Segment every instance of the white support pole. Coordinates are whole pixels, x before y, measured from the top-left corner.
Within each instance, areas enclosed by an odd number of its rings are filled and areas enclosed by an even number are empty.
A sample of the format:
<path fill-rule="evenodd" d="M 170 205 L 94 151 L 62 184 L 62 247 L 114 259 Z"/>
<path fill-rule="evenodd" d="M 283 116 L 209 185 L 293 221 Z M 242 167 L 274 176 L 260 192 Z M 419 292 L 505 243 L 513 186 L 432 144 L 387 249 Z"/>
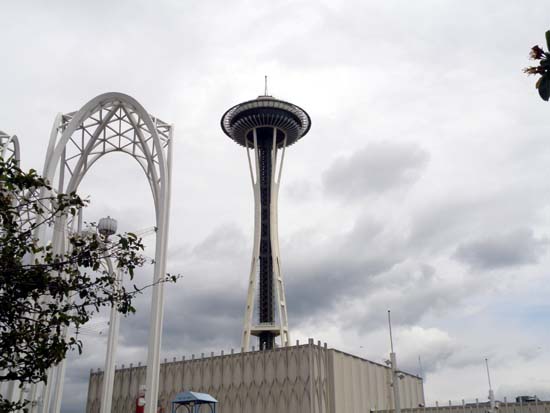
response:
<path fill-rule="evenodd" d="M 64 387 L 64 382 L 66 366 L 66 359 L 63 359 L 58 365 L 55 372 L 55 382 L 56 382 L 53 400 L 52 411 L 54 413 L 58 413 L 60 412 L 62 396 Z M 63 336 L 66 336 L 67 332 L 67 328 L 63 328 Z"/>
<path fill-rule="evenodd" d="M 111 409 L 113 392 L 113 388 L 115 372 L 115 360 L 119 333 L 120 315 L 115 305 L 113 305 L 110 312 L 109 327 L 109 332 L 108 336 L 102 387 L 100 410 L 100 413 L 110 413 Z M 122 283 L 121 271 L 116 268 L 116 280 L 117 284 Z M 114 270 L 111 260 L 108 258 L 106 258 L 108 270 L 112 273 Z"/>
<path fill-rule="evenodd" d="M 257 133 L 256 129 L 252 130 L 253 135 L 255 164 L 255 180 L 247 141 L 246 143 L 247 153 L 252 184 L 254 195 L 254 230 L 253 249 L 250 270 L 246 305 L 243 329 L 242 345 L 243 351 L 248 351 L 250 347 L 250 342 L 254 311 L 254 303 L 257 281 L 257 268 L 259 256 L 261 222 L 260 224 L 261 214 L 260 185 L 259 178 L 259 161 L 258 156 Z"/>
<path fill-rule="evenodd" d="M 47 382 L 44 386 L 42 392 L 42 406 L 41 413 L 49 413 L 49 407 L 51 399 L 54 374 L 55 372 L 55 366 L 53 366 L 48 370 L 47 377 Z"/>
<path fill-rule="evenodd" d="M 56 218 L 54 225 L 54 237 L 52 242 L 55 253 L 61 255 L 66 253 L 67 245 L 67 221 L 66 216 L 61 215 Z M 53 392 L 53 396 L 52 413 L 60 413 L 66 366 L 66 359 L 63 359 L 55 368 L 54 372 L 55 378 L 55 389 Z M 58 193 L 64 193 L 65 177 L 65 169 L 66 149 L 64 149 L 62 153 L 59 176 L 58 187 Z M 67 335 L 67 326 L 65 326 L 62 331 L 63 340 Z M 51 380 L 48 380 L 49 392 L 52 392 Z"/>
<path fill-rule="evenodd" d="M 281 326 L 284 334 L 282 337 L 282 344 L 286 346 L 291 344 L 290 332 L 288 322 L 287 308 L 284 281 L 281 268 L 281 259 L 278 232 L 278 209 L 277 207 L 275 217 L 276 227 L 275 232 L 277 236 L 276 239 L 277 263 L 277 267 L 279 274 L 279 284 L 281 299 L 281 309 L 282 317 Z M 287 137 L 285 136 L 279 170 L 279 175 L 277 181 L 277 191 L 276 195 L 277 199 L 277 206 L 278 204 L 278 196 L 286 150 L 287 142 Z"/>
<path fill-rule="evenodd" d="M 63 386 L 63 381 L 65 369 L 65 363 L 63 359 L 59 364 L 50 368 L 47 377 L 48 379 L 44 391 L 44 401 L 42 409 L 43 413 L 49 413 L 50 401 L 52 404 L 52 413 L 58 413 L 60 409 Z M 64 242 L 66 221 L 63 216 L 58 216 L 54 223 L 54 229 L 52 243 L 54 254 L 62 254 L 64 251 Z M 59 167 L 60 167 L 58 182 L 58 192 L 62 193 L 64 189 L 65 167 L 65 161 L 66 151 L 64 148 L 61 158 Z M 66 329 L 63 329 L 63 335 L 66 335 Z"/>
<path fill-rule="evenodd" d="M 272 145 L 271 154 L 272 162 L 271 175 L 270 179 L 271 183 L 273 183 L 275 179 L 277 167 L 277 128 L 275 127 L 273 128 Z"/>
<path fill-rule="evenodd" d="M 290 342 L 284 285 L 280 262 L 280 254 L 278 236 L 278 205 L 279 183 L 282 171 L 282 164 L 284 157 L 284 152 L 286 144 L 286 136 L 284 141 L 283 152 L 281 158 L 281 163 L 277 171 L 277 151 L 278 151 L 276 139 L 278 130 L 274 127 L 273 132 L 273 154 L 272 159 L 273 163 L 271 179 L 270 185 L 271 189 L 270 221 L 271 247 L 274 279 L 273 280 L 276 293 L 276 303 L 279 320 L 280 347 L 288 346 Z"/>
<path fill-rule="evenodd" d="M 171 171 L 171 159 L 172 153 L 171 149 L 173 139 L 171 138 L 168 144 L 167 179 L 160 191 L 161 197 L 159 220 L 155 257 L 155 265 L 153 293 L 151 309 L 151 320 L 148 353 L 148 360 L 146 378 L 146 396 L 145 413 L 156 413 L 157 409 L 159 387 L 160 359 L 163 313 L 164 289 L 164 283 L 161 281 L 164 276 L 166 268 L 166 254 L 168 230 L 168 219 L 170 203 Z"/>
<path fill-rule="evenodd" d="M 55 380 L 55 388 L 52 409 L 52 413 L 60 413 L 62 397 L 64 388 L 66 367 L 67 360 L 63 359 L 58 365 L 55 372 L 56 379 Z M 69 252 L 68 239 L 68 226 L 66 216 L 62 215 L 57 219 L 60 223 L 58 231 L 60 231 L 59 237 L 60 243 L 58 249 L 60 255 Z M 64 326 L 62 333 L 63 340 L 67 338 L 68 332 L 68 327 Z M 78 220 L 78 230 L 81 230 L 80 225 L 82 221 Z M 73 218 L 71 232 L 74 228 L 75 221 Z M 69 303 L 72 303 L 72 298 L 68 297 Z M 62 171 L 64 168 L 62 165 Z M 60 276 L 64 276 L 62 273 Z M 79 211 L 80 216 L 81 211 Z"/>
<path fill-rule="evenodd" d="M 164 223 L 165 196 L 161 196 L 161 212 L 159 221 L 157 225 L 158 229 L 157 234 L 154 271 L 154 284 L 152 288 L 152 296 L 151 313 L 149 333 L 146 380 L 146 396 L 145 413 L 155 413 L 158 394 L 160 363 L 161 335 L 161 326 L 163 314 L 162 308 L 163 292 L 163 283 L 160 282 L 163 276 L 161 272 L 162 248 L 162 235 L 165 229 Z"/>
<path fill-rule="evenodd" d="M 17 381 L 10 381 L 7 386 L 7 398 L 9 401 L 14 402 L 18 400 L 21 389 L 19 388 L 19 384 L 21 384 Z"/>
<path fill-rule="evenodd" d="M 33 383 L 31 384 L 29 401 L 30 399 L 29 413 L 36 413 L 38 410 L 38 399 L 37 401 L 38 387 L 39 383 Z"/>
<path fill-rule="evenodd" d="M 277 185 L 279 185 L 280 184 L 283 166 L 286 151 L 287 143 L 287 137 L 285 136 L 283 145 L 281 159 L 279 167 L 279 171 L 277 179 Z"/>

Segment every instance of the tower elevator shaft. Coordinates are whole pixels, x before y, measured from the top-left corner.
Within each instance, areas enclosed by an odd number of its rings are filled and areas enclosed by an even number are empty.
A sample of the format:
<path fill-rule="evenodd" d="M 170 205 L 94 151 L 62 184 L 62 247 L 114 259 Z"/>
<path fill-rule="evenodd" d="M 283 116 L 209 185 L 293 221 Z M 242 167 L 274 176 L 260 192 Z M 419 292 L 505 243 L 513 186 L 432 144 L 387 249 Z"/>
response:
<path fill-rule="evenodd" d="M 274 299 L 273 258 L 271 240 L 271 186 L 273 169 L 272 154 L 273 149 L 272 128 L 261 128 L 258 134 L 257 151 L 258 151 L 260 198 L 260 237 L 259 260 L 259 321 L 260 325 L 267 323 L 272 324 L 275 322 L 274 308 Z M 275 335 L 272 331 L 259 332 L 259 343 L 261 349 L 273 349 L 275 342 Z M 269 136 L 261 136 L 265 134 Z"/>

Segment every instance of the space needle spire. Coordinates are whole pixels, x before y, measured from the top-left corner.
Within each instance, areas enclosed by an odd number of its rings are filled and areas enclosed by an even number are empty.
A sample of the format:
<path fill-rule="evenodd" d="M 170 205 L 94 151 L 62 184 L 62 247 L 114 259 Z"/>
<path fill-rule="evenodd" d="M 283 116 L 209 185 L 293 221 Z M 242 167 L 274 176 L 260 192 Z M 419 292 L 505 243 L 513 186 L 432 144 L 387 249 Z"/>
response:
<path fill-rule="evenodd" d="M 252 100 L 235 105 L 224 114 L 221 120 L 221 126 L 225 134 L 246 149 L 254 195 L 255 211 L 255 221 L 254 240 L 242 337 L 242 347 L 247 351 L 250 347 L 251 336 L 258 336 L 260 349 L 273 349 L 276 345 L 276 337 L 279 337 L 279 346 L 287 346 L 290 342 L 286 302 L 280 256 L 278 234 L 278 193 L 286 148 L 299 140 L 309 131 L 311 124 L 310 116 L 298 106 L 267 95 L 267 77 L 266 75 L 264 95 Z"/>

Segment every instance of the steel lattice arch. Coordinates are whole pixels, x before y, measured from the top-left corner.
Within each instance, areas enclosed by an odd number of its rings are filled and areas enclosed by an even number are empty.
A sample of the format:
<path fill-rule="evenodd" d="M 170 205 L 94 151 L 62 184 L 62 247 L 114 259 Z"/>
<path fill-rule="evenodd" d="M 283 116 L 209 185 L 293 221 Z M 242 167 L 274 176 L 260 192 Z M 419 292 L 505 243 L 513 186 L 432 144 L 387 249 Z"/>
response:
<path fill-rule="evenodd" d="M 124 153 L 136 160 L 149 184 L 155 208 L 156 232 L 153 282 L 146 382 L 148 393 L 145 412 L 152 413 L 156 411 L 158 393 L 164 293 L 162 279 L 166 271 L 166 254 L 170 203 L 173 126 L 149 114 L 140 103 L 130 96 L 119 93 L 107 93 L 98 96 L 88 102 L 78 111 L 57 115 L 51 132 L 43 170 L 43 175 L 58 193 L 68 193 L 77 191 L 80 184 L 91 167 L 104 156 L 115 152 Z M 42 413 L 60 413 L 64 381 L 65 365 L 65 361 L 49 369 L 47 385 L 31 385 L 30 394 L 31 401 L 42 400 Z M 43 225 L 38 227 L 34 235 L 43 243 L 51 242 L 54 253 L 63 253 L 68 246 L 68 237 L 71 233 L 82 230 L 82 210 L 75 220 L 62 215 L 56 217 L 52 234 L 47 234 Z M 111 412 L 115 357 L 119 325 L 116 311 L 112 308 L 105 366 L 106 378 L 102 391 L 102 412 Z M 14 157 L 19 161 L 19 144 L 16 137 L 0 132 L 0 148 L 3 159 Z M 40 198 L 51 195 L 48 189 L 42 188 Z M 112 272 L 116 272 L 111 262 L 104 263 Z M 14 390 L 12 399 L 19 398 Z M 36 402 L 31 410 L 36 413 Z M 40 217 L 27 217 L 26 219 L 40 219 Z"/>
<path fill-rule="evenodd" d="M 10 135 L 0 130 L 0 157 L 5 160 L 13 159 L 17 162 L 21 161 L 20 160 L 20 148 L 19 141 L 16 135 Z"/>

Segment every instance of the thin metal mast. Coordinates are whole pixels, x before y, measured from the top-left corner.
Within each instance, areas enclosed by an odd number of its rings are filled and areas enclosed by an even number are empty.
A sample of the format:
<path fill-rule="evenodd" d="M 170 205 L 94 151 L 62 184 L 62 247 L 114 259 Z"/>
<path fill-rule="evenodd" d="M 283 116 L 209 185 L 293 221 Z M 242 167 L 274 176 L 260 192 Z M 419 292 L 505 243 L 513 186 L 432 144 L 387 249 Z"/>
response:
<path fill-rule="evenodd" d="M 490 372 L 488 362 L 488 358 L 485 358 L 485 362 L 486 366 L 487 375 L 489 387 L 490 390 L 492 390 L 491 380 L 490 376 Z"/>
<path fill-rule="evenodd" d="M 391 310 L 388 310 L 388 318 L 389 332 L 391 349 L 391 353 L 394 353 L 393 340 L 392 334 L 391 317 Z"/>
<path fill-rule="evenodd" d="M 490 412 L 493 413 L 495 410 L 496 405 L 495 400 L 494 393 L 492 389 L 489 366 L 488 362 L 488 358 L 485 358 L 485 361 L 487 374 L 489 389 L 489 394 L 488 396 L 490 404 Z"/>
<path fill-rule="evenodd" d="M 421 378 L 424 379 L 424 375 L 423 368 L 421 360 L 421 356 L 418 356 L 419 369 L 419 373 Z"/>
<path fill-rule="evenodd" d="M 394 351 L 393 342 L 392 330 L 391 323 L 391 312 L 392 311 L 388 310 L 388 320 L 391 350 L 390 357 L 392 373 L 392 383 L 394 403 L 395 413 L 401 413 L 400 403 L 399 386 L 399 380 L 397 366 L 396 355 Z"/>

